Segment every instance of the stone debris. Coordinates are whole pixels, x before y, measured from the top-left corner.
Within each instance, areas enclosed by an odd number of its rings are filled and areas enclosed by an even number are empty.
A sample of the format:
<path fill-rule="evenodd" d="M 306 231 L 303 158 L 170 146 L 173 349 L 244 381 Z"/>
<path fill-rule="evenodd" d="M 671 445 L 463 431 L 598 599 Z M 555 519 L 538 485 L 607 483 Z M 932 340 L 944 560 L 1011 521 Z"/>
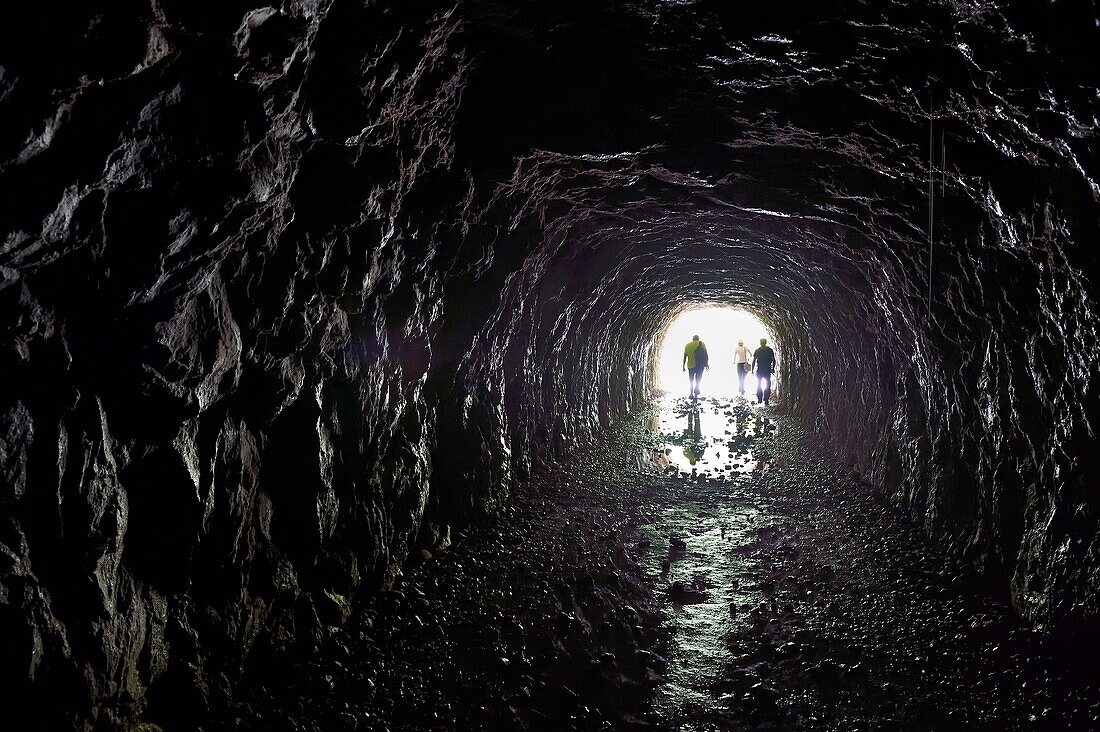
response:
<path fill-rule="evenodd" d="M 745 728 L 929 728 L 1088 728 L 1100 720 L 1096 683 L 1069 673 L 999 604 L 974 593 L 963 568 L 929 548 L 901 517 L 865 493 L 852 493 L 844 465 L 802 438 L 797 426 L 778 414 L 782 437 L 763 432 L 749 445 L 786 458 L 763 482 L 744 474 L 722 491 L 640 468 L 631 458 L 634 443 L 652 438 L 638 423 L 619 428 L 587 453 L 535 482 L 518 496 L 517 510 L 508 520 L 472 530 L 456 548 L 432 562 L 411 566 L 393 591 L 333 635 L 340 639 L 339 663 L 319 664 L 334 682 L 313 685 L 291 672 L 284 687 L 271 678 L 246 708 L 260 720 L 290 718 L 307 727 L 320 719 L 382 720 L 394 728 L 477 727 L 562 729 Z M 665 541 L 677 560 L 646 549 Z"/>

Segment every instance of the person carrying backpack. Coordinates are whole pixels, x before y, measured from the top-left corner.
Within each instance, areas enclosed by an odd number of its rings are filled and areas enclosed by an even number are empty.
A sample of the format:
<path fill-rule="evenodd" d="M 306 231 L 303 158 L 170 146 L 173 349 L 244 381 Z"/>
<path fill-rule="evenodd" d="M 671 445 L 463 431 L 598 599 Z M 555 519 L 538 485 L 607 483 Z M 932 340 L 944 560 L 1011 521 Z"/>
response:
<path fill-rule="evenodd" d="M 709 357 L 705 345 L 698 335 L 694 335 L 692 341 L 685 346 L 682 366 L 682 370 L 686 370 L 689 375 L 689 397 L 693 399 L 697 398 L 700 392 L 700 384 L 703 371 L 709 368 Z"/>
<path fill-rule="evenodd" d="M 749 369 L 750 353 L 743 340 L 739 340 L 737 347 L 734 352 L 734 362 L 736 367 L 738 379 L 738 391 L 740 395 L 745 395 L 745 380 Z"/>

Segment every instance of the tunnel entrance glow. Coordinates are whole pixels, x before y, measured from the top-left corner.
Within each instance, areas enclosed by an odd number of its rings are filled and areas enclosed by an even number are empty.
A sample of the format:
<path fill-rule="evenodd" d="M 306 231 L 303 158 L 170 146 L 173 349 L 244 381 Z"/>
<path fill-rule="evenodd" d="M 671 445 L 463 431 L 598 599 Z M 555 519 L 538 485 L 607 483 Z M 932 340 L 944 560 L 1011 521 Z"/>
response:
<path fill-rule="evenodd" d="M 665 330 L 659 359 L 657 384 L 671 396 L 688 396 L 688 375 L 682 371 L 682 361 L 685 345 L 697 334 L 707 346 L 710 369 L 702 377 L 701 396 L 734 396 L 738 390 L 737 372 L 732 358 L 739 339 L 743 341 L 751 354 L 758 347 L 760 338 L 767 338 L 769 345 L 776 346 L 770 333 L 758 318 L 744 310 L 726 307 L 707 307 L 688 310 L 677 316 Z M 751 374 L 746 380 L 746 394 L 752 396 L 755 392 L 755 383 Z"/>

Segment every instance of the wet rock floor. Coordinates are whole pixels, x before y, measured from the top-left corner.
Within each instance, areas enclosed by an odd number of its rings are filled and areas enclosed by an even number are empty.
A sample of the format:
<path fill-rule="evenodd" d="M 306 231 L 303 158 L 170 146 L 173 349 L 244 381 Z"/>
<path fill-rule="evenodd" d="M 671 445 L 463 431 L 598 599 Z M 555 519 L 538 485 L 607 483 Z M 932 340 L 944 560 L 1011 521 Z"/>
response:
<path fill-rule="evenodd" d="M 451 547 L 409 564 L 402 579 L 370 606 L 320 640 L 320 652 L 305 661 L 272 664 L 254 673 L 230 724 L 248 729 L 596 729 L 1087 729 L 1100 727 L 1100 696 L 1095 675 L 1049 655 L 1040 637 L 1019 624 L 1004 606 L 976 592 L 972 576 L 928 547 L 918 533 L 834 458 L 821 438 L 805 434 L 779 408 L 759 408 L 743 400 L 702 399 L 698 404 L 667 398 L 525 487 L 499 520 L 470 528 Z"/>

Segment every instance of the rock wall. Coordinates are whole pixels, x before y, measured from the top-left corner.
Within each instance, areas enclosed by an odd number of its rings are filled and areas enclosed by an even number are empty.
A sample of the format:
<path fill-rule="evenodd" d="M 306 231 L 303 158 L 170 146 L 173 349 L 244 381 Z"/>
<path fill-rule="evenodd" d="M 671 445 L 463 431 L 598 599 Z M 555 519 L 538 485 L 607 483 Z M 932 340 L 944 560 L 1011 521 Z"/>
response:
<path fill-rule="evenodd" d="M 140 713 L 177 720 L 223 706 L 247 659 L 308 648 L 327 624 L 338 623 L 358 590 L 374 591 L 393 576 L 419 529 L 428 494 L 436 416 L 426 384 L 446 255 L 440 241 L 469 194 L 467 176 L 453 166 L 453 125 L 467 57 L 453 41 L 459 21 L 426 3 L 398 10 L 373 4 L 306 2 L 274 9 L 227 3 L 201 10 L 189 3 L 83 6 L 61 22 L 47 6 L 25 20 L 14 58 L 4 60 L 4 200 L 3 268 L 3 495 L 3 668 L 9 690 L 30 686 L 51 701 L 39 709 L 112 723 Z"/>
<path fill-rule="evenodd" d="M 204 9 L 184 2 L 89 3 L 66 14 L 26 6 L 0 49 L 0 274 L 0 470 L 0 634 L 4 688 L 64 723 L 104 724 L 216 713 L 248 666 L 285 652 L 309 653 L 326 626 L 342 622 L 353 599 L 391 582 L 410 547 L 441 542 L 452 527 L 506 503 L 512 483 L 575 447 L 648 396 L 659 331 L 682 307 L 711 302 L 752 308 L 778 336 L 787 404 L 944 545 L 967 558 L 1036 625 L 1078 642 L 1098 615 L 1096 415 L 1097 339 L 1097 72 L 1086 51 L 1098 41 L 1093 3 L 1064 3 L 1031 16 L 1018 4 L 946 2 L 922 8 L 840 1 L 745 10 L 721 1 L 592 3 L 297 1 L 262 8 L 231 2 Z M 933 247 L 928 244 L 929 150 L 933 153 Z"/>

